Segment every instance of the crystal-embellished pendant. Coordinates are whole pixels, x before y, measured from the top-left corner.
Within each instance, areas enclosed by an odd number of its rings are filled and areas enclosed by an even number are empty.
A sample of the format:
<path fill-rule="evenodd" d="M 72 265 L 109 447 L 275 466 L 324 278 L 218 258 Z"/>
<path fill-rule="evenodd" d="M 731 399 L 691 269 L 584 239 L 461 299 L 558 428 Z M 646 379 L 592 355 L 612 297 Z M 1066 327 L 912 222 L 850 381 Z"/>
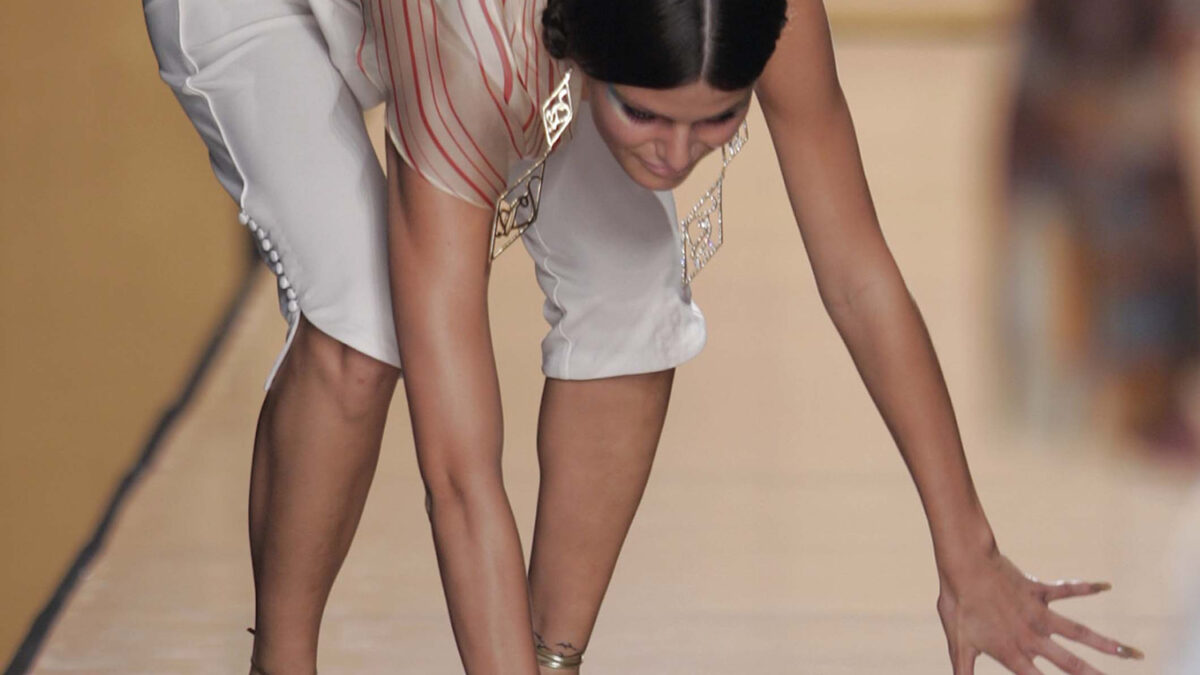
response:
<path fill-rule="evenodd" d="M 557 143 L 570 125 L 574 117 L 574 107 L 571 94 L 571 81 L 572 71 L 568 69 L 551 95 L 543 102 L 541 110 L 545 144 L 543 156 L 498 197 L 494 209 L 492 231 L 489 246 L 489 256 L 492 261 L 518 239 L 537 218 L 546 163 Z"/>
<path fill-rule="evenodd" d="M 748 124 L 744 121 L 732 139 L 722 146 L 722 163 L 718 177 L 711 187 L 702 195 L 686 217 L 679 222 L 682 245 L 681 263 L 683 284 L 688 286 L 699 271 L 704 268 L 723 243 L 723 216 L 722 207 L 723 185 L 726 168 L 748 141 Z"/>

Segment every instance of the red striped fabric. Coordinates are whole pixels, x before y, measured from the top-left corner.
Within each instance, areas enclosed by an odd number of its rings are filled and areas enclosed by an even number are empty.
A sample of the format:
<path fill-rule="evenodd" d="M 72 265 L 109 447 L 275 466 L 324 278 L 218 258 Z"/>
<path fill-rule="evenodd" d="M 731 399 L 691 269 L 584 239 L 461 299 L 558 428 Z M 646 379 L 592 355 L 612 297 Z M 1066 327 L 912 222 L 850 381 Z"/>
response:
<path fill-rule="evenodd" d="M 546 0 L 362 0 L 366 28 L 359 54 L 362 71 L 387 94 L 387 123 L 389 136 L 401 157 L 434 185 L 466 201 L 489 209 L 505 188 L 508 166 L 518 159 L 541 155 L 545 142 L 538 113 L 541 104 L 562 76 L 562 65 L 550 58 L 541 45 L 541 14 Z"/>

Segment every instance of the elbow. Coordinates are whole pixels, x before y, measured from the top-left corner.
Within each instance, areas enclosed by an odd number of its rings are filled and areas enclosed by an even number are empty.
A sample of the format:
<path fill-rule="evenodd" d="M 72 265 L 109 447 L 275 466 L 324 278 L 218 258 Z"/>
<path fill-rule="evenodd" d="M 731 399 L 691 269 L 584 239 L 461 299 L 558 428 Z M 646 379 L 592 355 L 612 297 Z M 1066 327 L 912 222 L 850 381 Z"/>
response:
<path fill-rule="evenodd" d="M 854 312 L 856 305 L 860 307 L 863 296 L 870 293 L 882 281 L 877 278 L 870 278 L 853 283 L 849 282 L 834 284 L 829 288 L 819 284 L 818 286 L 820 298 L 826 311 L 836 323 L 841 317 Z"/>
<path fill-rule="evenodd" d="M 880 309 L 880 303 L 889 303 L 909 297 L 908 289 L 899 274 L 885 271 L 873 271 L 869 273 L 846 277 L 834 283 L 824 285 L 818 284 L 819 292 L 823 305 L 831 319 L 837 324 L 846 319 L 861 317 L 864 313 L 874 313 Z"/>

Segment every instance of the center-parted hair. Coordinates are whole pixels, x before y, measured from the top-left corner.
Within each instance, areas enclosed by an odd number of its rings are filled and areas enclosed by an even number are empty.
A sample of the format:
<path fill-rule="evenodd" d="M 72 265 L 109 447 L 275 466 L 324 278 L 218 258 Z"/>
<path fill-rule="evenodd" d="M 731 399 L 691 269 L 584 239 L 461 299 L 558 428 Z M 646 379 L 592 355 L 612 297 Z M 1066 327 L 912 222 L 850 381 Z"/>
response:
<path fill-rule="evenodd" d="M 543 15 L 543 40 L 552 57 L 574 61 L 591 77 L 612 83 L 663 90 L 703 80 L 718 90 L 731 91 L 748 87 L 759 77 L 773 51 L 786 20 L 787 0 L 548 0 Z"/>

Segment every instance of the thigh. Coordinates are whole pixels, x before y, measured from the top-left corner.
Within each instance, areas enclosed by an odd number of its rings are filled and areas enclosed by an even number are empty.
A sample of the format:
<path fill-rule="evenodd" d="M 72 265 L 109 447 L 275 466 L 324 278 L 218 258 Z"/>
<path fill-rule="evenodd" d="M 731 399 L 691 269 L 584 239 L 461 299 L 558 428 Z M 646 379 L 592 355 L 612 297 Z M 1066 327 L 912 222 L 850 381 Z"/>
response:
<path fill-rule="evenodd" d="M 322 31 L 307 0 L 147 0 L 145 6 L 148 26 L 164 80 L 171 86 L 206 144 L 217 178 L 240 206 L 242 222 L 252 230 L 264 259 L 278 277 L 281 309 L 294 328 L 300 311 L 320 330 L 374 358 L 398 366 L 387 279 L 385 181 L 366 132 L 358 99 L 334 63 Z M 342 13 L 343 20 L 354 20 L 353 13 Z"/>

